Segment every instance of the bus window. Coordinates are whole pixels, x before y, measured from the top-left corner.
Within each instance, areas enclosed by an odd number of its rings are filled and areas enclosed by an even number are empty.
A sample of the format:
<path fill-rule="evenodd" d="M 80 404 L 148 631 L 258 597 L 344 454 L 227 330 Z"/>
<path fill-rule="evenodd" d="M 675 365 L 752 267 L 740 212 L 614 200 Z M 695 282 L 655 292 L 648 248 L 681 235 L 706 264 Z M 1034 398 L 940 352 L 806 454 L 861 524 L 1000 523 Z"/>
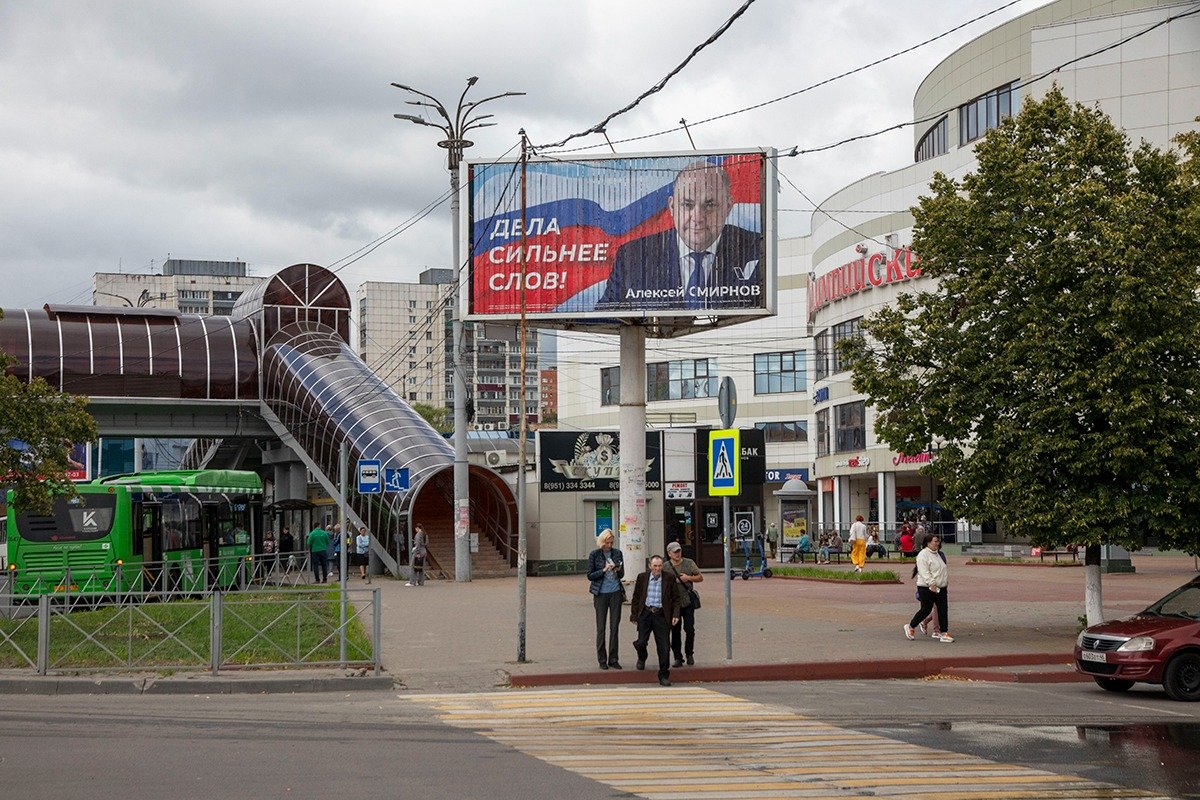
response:
<path fill-rule="evenodd" d="M 32 542 L 43 542 L 86 541 L 99 539 L 108 535 L 113 525 L 117 500 L 116 495 L 79 495 L 73 498 L 55 497 L 51 516 L 46 516 L 24 513 L 16 515 L 16 527 L 21 539 Z"/>
<path fill-rule="evenodd" d="M 200 508 L 195 498 L 185 496 L 164 499 L 162 509 L 162 521 L 163 551 L 199 549 L 201 545 Z"/>

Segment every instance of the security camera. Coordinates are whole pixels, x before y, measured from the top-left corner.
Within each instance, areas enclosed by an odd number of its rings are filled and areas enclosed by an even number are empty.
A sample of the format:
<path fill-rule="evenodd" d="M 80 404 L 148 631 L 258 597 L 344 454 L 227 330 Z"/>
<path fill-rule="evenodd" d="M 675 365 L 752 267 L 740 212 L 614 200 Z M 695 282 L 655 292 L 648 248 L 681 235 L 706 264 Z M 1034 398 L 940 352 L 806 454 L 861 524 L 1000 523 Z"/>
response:
<path fill-rule="evenodd" d="M 868 251 L 868 246 L 864 243 L 860 243 L 855 246 L 856 253 L 857 252 L 865 255 Z"/>

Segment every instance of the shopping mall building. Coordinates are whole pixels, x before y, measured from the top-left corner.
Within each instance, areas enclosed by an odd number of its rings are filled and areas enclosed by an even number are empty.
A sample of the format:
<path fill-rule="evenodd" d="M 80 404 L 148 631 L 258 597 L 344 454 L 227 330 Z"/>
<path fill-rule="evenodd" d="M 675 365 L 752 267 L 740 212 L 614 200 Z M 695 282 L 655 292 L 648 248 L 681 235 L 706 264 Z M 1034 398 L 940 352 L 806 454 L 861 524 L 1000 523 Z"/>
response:
<path fill-rule="evenodd" d="M 955 530 L 954 513 L 939 506 L 942 487 L 918 471 L 937 454 L 936 442 L 923 452 L 898 453 L 876 438 L 874 412 L 837 359 L 836 342 L 857 333 L 862 318 L 922 285 L 919 259 L 910 249 L 913 219 L 910 213 L 937 170 L 956 178 L 975 170 L 973 143 L 1019 108 L 1024 97 L 1042 95 L 1055 80 L 1072 100 L 1101 107 L 1131 138 L 1165 148 L 1176 134 L 1195 128 L 1200 109 L 1200 16 L 1196 4 L 1147 0 L 1057 0 L 983 34 L 935 65 L 915 91 L 911 165 L 866 176 L 830 195 L 812 217 L 810 235 L 779 241 L 777 316 L 678 340 L 648 343 L 647 357 L 648 422 L 651 427 L 718 427 L 716 393 L 719 376 L 732 375 L 738 387 L 738 428 L 757 427 L 765 432 L 767 480 L 758 498 L 740 498 L 754 512 L 760 530 L 779 519 L 779 501 L 774 492 L 788 476 L 802 477 L 817 492 L 811 525 L 845 528 L 859 513 L 889 529 L 908 515 L 931 514 Z M 560 426 L 583 430 L 615 430 L 618 411 L 613 387 L 619 382 L 617 341 L 566 333 L 560 339 Z M 578 545 L 543 535 L 540 558 L 557 558 L 549 552 Z M 994 532 L 986 526 L 975 534 L 987 540 Z M 699 505 L 689 515 L 699 521 Z"/>

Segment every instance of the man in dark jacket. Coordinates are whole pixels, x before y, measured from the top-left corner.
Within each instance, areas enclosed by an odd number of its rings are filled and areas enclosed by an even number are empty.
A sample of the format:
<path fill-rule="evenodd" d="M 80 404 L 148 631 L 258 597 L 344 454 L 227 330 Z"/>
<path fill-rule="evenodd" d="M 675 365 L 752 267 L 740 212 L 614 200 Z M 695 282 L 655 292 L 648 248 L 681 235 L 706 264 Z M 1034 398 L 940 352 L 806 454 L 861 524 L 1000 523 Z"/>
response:
<path fill-rule="evenodd" d="M 672 575 L 663 572 L 663 558 L 657 555 L 651 557 L 648 571 L 641 573 L 636 580 L 631 603 L 631 621 L 638 625 L 638 638 L 633 644 L 638 658 L 637 669 L 644 669 L 648 653 L 647 646 L 650 635 L 654 636 L 659 665 L 658 675 L 660 686 L 670 686 L 669 674 L 670 660 L 670 628 L 679 622 L 680 610 L 675 581 Z"/>

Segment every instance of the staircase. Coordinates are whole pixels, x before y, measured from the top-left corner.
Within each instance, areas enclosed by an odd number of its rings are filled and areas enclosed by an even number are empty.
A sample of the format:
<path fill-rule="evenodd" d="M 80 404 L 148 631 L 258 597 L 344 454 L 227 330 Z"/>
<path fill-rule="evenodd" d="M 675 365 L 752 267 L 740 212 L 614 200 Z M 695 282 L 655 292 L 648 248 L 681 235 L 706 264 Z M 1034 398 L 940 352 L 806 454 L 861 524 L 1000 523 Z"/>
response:
<path fill-rule="evenodd" d="M 455 551 L 453 517 L 449 504 L 440 493 L 428 492 L 422 494 L 412 512 L 412 524 L 420 523 L 424 526 L 428 539 L 428 549 L 434 563 L 427 570 L 427 575 L 453 580 L 455 575 Z M 516 575 L 516 569 L 510 566 L 507 557 L 501 553 L 487 537 L 480 535 L 479 552 L 470 554 L 472 580 L 497 577 L 510 577 Z"/>

